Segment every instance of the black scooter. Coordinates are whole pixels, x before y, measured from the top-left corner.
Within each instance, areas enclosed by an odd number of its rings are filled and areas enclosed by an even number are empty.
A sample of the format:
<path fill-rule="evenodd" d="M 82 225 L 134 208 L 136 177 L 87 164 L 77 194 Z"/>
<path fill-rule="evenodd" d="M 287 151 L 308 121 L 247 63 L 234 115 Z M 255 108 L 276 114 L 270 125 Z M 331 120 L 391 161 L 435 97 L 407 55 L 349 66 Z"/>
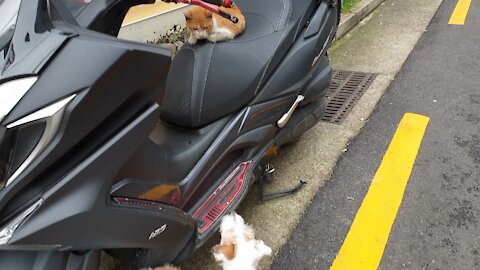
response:
<path fill-rule="evenodd" d="M 264 162 L 282 145 L 293 142 L 320 120 L 326 105 L 325 94 L 331 78 L 331 69 L 326 52 L 336 32 L 340 8 L 340 0 L 235 0 L 246 16 L 247 30 L 233 41 L 212 44 L 208 42 L 183 47 L 172 61 L 169 51 L 158 46 L 127 41 L 116 38 L 125 15 L 131 6 L 151 3 L 155 0 L 2 0 L 0 8 L 0 269 L 97 269 L 102 249 L 135 268 L 180 262 L 189 256 L 217 230 L 221 217 L 238 206 L 255 180 L 266 176 L 271 171 Z M 212 4 L 226 4 L 219 0 L 207 0 Z M 284 194 L 263 194 L 268 198 Z"/>

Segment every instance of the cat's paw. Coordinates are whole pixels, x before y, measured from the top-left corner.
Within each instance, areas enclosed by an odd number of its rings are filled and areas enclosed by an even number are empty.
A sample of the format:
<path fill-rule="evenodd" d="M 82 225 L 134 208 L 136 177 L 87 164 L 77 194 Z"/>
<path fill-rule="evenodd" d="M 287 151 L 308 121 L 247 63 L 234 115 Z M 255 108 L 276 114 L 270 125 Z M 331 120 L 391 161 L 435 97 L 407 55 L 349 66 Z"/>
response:
<path fill-rule="evenodd" d="M 196 38 L 192 35 L 187 39 L 189 40 L 187 40 L 190 45 L 195 45 L 197 42 L 198 41 L 197 38 Z"/>
<path fill-rule="evenodd" d="M 212 42 L 212 43 L 216 43 L 218 41 L 222 40 L 222 37 L 219 35 L 215 33 L 213 34 L 212 34 L 208 36 L 208 40 Z"/>

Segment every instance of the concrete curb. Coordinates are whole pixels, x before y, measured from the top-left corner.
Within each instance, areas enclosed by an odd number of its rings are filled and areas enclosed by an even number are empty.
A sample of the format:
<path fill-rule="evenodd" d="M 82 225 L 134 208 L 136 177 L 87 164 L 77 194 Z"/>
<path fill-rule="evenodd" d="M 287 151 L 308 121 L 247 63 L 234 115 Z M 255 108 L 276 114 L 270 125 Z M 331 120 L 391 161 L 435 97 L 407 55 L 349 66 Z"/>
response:
<path fill-rule="evenodd" d="M 342 15 L 340 24 L 337 33 L 336 37 L 338 38 L 342 37 L 363 19 L 366 17 L 382 3 L 386 0 L 363 0 L 358 3 L 347 13 Z"/>

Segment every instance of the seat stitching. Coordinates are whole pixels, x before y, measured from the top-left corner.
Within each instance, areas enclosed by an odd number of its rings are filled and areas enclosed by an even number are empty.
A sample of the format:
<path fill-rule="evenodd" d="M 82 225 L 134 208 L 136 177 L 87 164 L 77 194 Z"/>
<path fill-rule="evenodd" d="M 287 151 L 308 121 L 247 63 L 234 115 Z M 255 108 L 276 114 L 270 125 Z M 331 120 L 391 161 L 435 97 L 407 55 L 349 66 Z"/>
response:
<path fill-rule="evenodd" d="M 265 68 L 261 78 L 258 84 L 256 89 L 255 94 L 257 94 L 262 83 L 266 74 L 266 72 L 274 56 L 277 51 L 276 49 L 274 53 L 272 56 L 269 60 Z M 277 43 L 276 47 L 278 50 L 278 46 L 279 44 L 283 39 L 287 31 L 285 29 L 281 37 Z M 289 23 L 293 8 L 292 8 L 288 17 L 286 27 L 284 28 L 288 28 Z M 290 2 L 291 4 L 291 0 L 289 0 Z M 283 1 L 285 0 L 281 0 Z M 282 12 L 283 14 L 283 11 Z"/>
<path fill-rule="evenodd" d="M 193 101 L 192 103 L 193 97 L 194 81 L 196 80 L 192 79 L 195 78 L 196 72 L 197 71 L 194 64 L 191 83 L 190 94 L 190 112 L 191 116 L 190 118 L 193 123 L 193 117 L 192 119 L 193 113 Z M 194 54 L 194 63 L 195 65 L 195 63 L 197 59 L 197 55 L 195 50 L 192 49 L 194 48 L 188 47 L 184 47 L 185 50 L 191 50 Z"/>
<path fill-rule="evenodd" d="M 284 14 L 285 8 L 286 7 L 285 4 L 285 0 L 282 0 L 282 4 L 283 6 L 281 14 L 278 19 L 277 26 L 275 30 L 277 30 L 277 32 L 280 28 L 280 24 Z"/>
<path fill-rule="evenodd" d="M 286 28 L 288 28 L 291 16 L 292 16 L 293 12 L 293 5 L 291 1 L 292 0 L 289 0 L 290 6 L 292 7 L 289 12 L 289 14 L 287 18 L 287 21 Z"/>
<path fill-rule="evenodd" d="M 251 12 L 245 12 L 244 15 L 251 15 L 259 17 L 263 19 L 271 25 L 275 32 L 276 28 L 275 30 L 275 25 L 266 17 L 264 15 Z"/>
<path fill-rule="evenodd" d="M 202 90 L 203 90 L 201 99 L 200 100 L 200 105 L 199 112 L 198 121 L 199 125 L 201 123 L 201 119 L 203 107 L 205 93 L 206 85 L 209 73 L 209 72 L 214 55 L 213 53 L 215 45 L 217 44 L 213 44 L 212 49 L 211 47 L 209 61 L 207 66 L 207 70 L 206 70 L 204 82 Z"/>

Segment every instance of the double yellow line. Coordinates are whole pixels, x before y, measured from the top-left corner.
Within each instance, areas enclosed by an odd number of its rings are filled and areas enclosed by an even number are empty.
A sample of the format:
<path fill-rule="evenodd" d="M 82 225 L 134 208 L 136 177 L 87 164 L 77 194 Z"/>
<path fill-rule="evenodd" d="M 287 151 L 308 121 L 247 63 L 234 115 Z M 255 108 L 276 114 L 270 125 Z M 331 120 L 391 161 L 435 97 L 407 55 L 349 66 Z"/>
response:
<path fill-rule="evenodd" d="M 415 114 L 406 113 L 401 121 L 388 149 L 357 214 L 344 242 L 330 270 L 376 270 L 383 256 L 391 229 L 402 201 L 404 192 L 406 187 L 418 152 L 429 121 L 428 117 Z"/>
<path fill-rule="evenodd" d="M 466 18 L 471 5 L 472 0 L 459 0 L 449 21 L 450 26 L 451 25 L 464 25 L 465 23 Z"/>

